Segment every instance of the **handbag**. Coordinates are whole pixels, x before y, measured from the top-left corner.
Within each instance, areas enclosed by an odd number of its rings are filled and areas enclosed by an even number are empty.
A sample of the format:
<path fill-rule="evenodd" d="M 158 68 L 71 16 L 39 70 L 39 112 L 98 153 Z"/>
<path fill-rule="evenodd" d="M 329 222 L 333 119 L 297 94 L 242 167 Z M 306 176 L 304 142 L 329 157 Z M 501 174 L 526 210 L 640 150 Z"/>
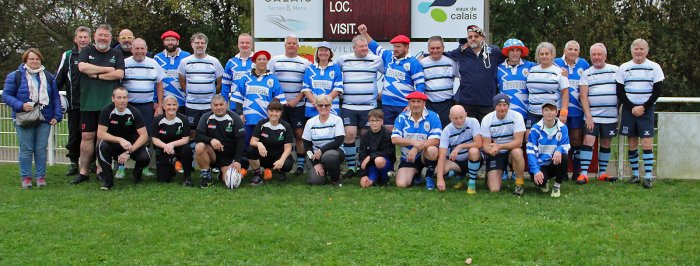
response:
<path fill-rule="evenodd" d="M 40 104 L 35 103 L 33 111 L 24 112 L 20 112 L 16 113 L 15 124 L 21 127 L 28 128 L 33 127 L 41 123 L 45 120 L 41 112 Z"/>

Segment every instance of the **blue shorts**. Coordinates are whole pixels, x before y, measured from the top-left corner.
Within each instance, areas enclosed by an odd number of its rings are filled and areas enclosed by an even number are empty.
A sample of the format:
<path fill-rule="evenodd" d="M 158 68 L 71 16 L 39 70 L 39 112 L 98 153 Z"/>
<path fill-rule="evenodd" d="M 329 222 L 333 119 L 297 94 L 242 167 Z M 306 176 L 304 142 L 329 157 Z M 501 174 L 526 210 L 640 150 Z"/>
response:
<path fill-rule="evenodd" d="M 585 128 L 585 121 L 583 117 L 582 116 L 570 117 L 572 116 L 568 117 L 567 118 L 567 122 L 566 124 L 569 129 L 578 129 Z"/>
<path fill-rule="evenodd" d="M 593 130 L 585 130 L 585 135 L 590 135 L 603 138 L 611 138 L 616 136 L 617 134 L 617 123 L 594 123 L 594 127 Z"/>
<path fill-rule="evenodd" d="M 369 128 L 368 119 L 368 115 L 371 110 L 353 110 L 342 108 L 341 111 L 341 118 L 342 116 L 344 126 L 355 126 L 361 128 Z"/>
<path fill-rule="evenodd" d="M 640 137 L 645 138 L 654 136 L 654 108 L 647 109 L 641 117 L 637 117 L 632 114 L 631 111 L 626 109 L 627 108 L 622 108 L 621 122 L 620 129 L 620 134 L 625 136 Z"/>
<path fill-rule="evenodd" d="M 383 104 L 382 109 L 384 113 L 384 125 L 394 126 L 394 123 L 396 119 L 403 111 L 406 107 L 407 106 L 390 106 L 384 105 Z"/>

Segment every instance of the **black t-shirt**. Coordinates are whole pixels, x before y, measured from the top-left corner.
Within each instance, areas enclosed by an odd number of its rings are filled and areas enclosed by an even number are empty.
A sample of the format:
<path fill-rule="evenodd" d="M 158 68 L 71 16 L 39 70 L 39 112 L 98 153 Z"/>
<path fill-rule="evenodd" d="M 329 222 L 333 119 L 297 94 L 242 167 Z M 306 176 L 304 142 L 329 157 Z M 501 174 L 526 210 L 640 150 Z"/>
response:
<path fill-rule="evenodd" d="M 197 142 L 203 142 L 209 144 L 212 139 L 217 139 L 226 147 L 233 147 L 239 138 L 245 138 L 245 130 L 243 126 L 243 123 L 239 116 L 229 110 L 228 109 L 226 114 L 220 117 L 218 117 L 210 111 L 201 116 L 197 129 Z"/>
<path fill-rule="evenodd" d="M 253 137 L 258 138 L 260 142 L 264 145 L 268 152 L 275 155 L 281 155 L 284 150 L 284 144 L 291 143 L 293 142 L 293 132 L 288 122 L 280 121 L 275 127 L 270 123 L 268 119 L 263 119 L 258 122 L 253 131 Z"/>
<path fill-rule="evenodd" d="M 98 111 L 111 103 L 111 96 L 113 89 L 119 86 L 119 80 L 111 80 L 111 81 L 92 78 L 85 74 L 81 74 L 80 83 L 80 107 L 81 111 Z M 122 53 L 116 49 L 112 48 L 106 52 L 101 52 L 96 49 L 94 44 L 84 48 L 80 51 L 79 62 L 87 63 L 98 66 L 107 67 L 124 70 L 125 69 L 124 60 Z"/>
<path fill-rule="evenodd" d="M 190 135 L 190 127 L 186 116 L 177 112 L 175 119 L 171 120 L 166 119 L 164 114 L 159 116 L 154 119 L 152 128 L 154 129 L 153 137 L 155 137 L 166 143 L 168 143 L 182 139 L 182 138 Z"/>
<path fill-rule="evenodd" d="M 108 127 L 107 133 L 117 137 L 120 137 L 125 139 L 133 144 L 138 137 L 137 129 L 145 127 L 141 114 L 137 109 L 128 105 L 123 112 L 119 112 L 114 104 L 110 104 L 101 111 L 99 121 L 99 125 Z"/>

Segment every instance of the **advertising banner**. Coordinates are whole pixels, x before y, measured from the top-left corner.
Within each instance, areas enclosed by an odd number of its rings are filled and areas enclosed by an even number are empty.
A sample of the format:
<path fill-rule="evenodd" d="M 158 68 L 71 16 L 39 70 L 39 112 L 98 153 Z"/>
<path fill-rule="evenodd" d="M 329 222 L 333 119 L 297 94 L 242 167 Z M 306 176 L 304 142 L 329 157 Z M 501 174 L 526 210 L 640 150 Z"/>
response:
<path fill-rule="evenodd" d="M 302 38 L 323 38 L 323 0 L 254 0 L 254 36 L 257 38 L 283 38 L 291 34 L 295 35 Z"/>
<path fill-rule="evenodd" d="M 484 29 L 485 13 L 484 0 L 411 0 L 411 38 L 428 38 L 435 35 L 439 35 L 445 38 L 462 38 L 466 37 L 466 27 L 469 25 L 476 25 Z"/>
<path fill-rule="evenodd" d="M 342 40 L 351 40 L 354 36 L 359 34 L 357 27 L 362 24 L 366 25 L 372 38 L 379 41 L 387 41 L 399 34 L 410 35 L 410 20 L 411 5 L 410 1 L 402 0 L 384 0 L 380 1 L 372 0 L 346 0 L 342 1 L 332 0 L 324 0 L 324 21 L 323 25 L 324 39 L 329 41 Z"/>

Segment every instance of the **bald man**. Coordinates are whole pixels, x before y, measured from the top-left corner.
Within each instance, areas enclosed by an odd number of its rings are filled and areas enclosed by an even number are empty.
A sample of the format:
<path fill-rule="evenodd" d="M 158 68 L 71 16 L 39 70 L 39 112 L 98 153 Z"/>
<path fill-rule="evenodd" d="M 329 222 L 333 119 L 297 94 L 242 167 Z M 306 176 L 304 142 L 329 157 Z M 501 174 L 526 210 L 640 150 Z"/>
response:
<path fill-rule="evenodd" d="M 436 172 L 437 176 L 437 188 L 441 191 L 445 191 L 445 183 L 444 176 L 450 172 L 457 173 L 461 176 L 468 174 L 469 178 L 468 186 L 467 190 L 468 194 L 476 194 L 475 186 L 477 174 L 481 162 L 480 150 L 482 143 L 481 136 L 479 132 L 480 128 L 479 121 L 475 118 L 467 117 L 467 113 L 462 105 L 456 105 L 450 108 L 449 118 L 450 122 L 442 131 L 439 146 L 439 152 Z M 454 188 L 461 188 L 464 184 L 459 180 Z"/>
<path fill-rule="evenodd" d="M 127 58 L 133 55 L 131 51 L 132 46 L 135 39 L 134 33 L 130 30 L 128 29 L 124 29 L 119 32 L 119 34 L 116 40 L 120 43 L 114 47 L 123 54 L 124 58 Z"/>

